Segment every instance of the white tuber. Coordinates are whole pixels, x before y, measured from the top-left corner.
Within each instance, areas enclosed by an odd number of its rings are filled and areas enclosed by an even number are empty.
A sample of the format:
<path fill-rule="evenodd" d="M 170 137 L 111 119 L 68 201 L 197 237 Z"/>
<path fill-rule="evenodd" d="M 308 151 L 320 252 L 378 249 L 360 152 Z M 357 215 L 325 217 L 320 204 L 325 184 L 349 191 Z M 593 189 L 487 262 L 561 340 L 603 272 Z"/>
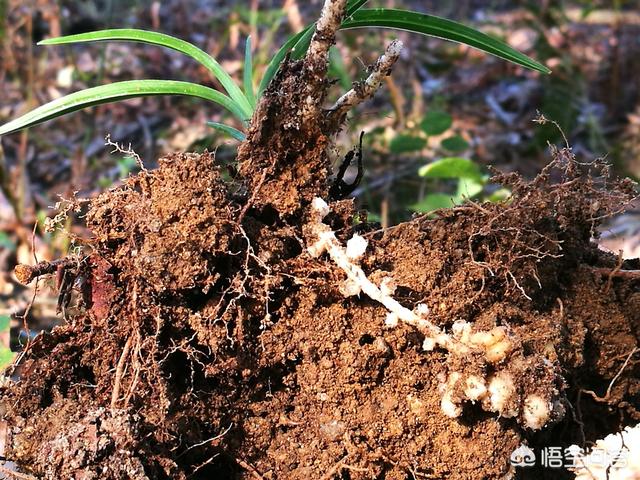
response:
<path fill-rule="evenodd" d="M 425 335 L 425 349 L 432 350 L 436 344 L 459 356 L 467 355 L 474 350 L 487 351 L 499 344 L 498 353 L 491 352 L 491 361 L 495 362 L 503 359 L 509 351 L 510 342 L 503 327 L 498 327 L 485 335 L 471 332 L 471 325 L 466 322 L 457 323 L 454 327 L 454 335 L 457 339 L 445 333 L 438 327 L 425 318 L 428 313 L 428 306 L 421 304 L 413 311 L 403 306 L 391 296 L 395 288 L 390 280 L 383 279 L 380 287 L 374 284 L 366 275 L 360 266 L 353 262 L 366 251 L 367 241 L 358 235 L 348 241 L 347 248 L 342 246 L 329 226 L 321 221 L 331 211 L 325 201 L 316 197 L 311 203 L 313 220 L 311 232 L 315 238 L 315 242 L 307 246 L 310 256 L 317 257 L 326 252 L 330 257 L 347 275 L 347 282 L 340 288 L 343 294 L 350 296 L 357 292 L 356 284 L 370 298 L 384 305 L 393 316 L 388 316 L 385 325 L 394 326 L 400 321 L 415 327 Z"/>
<path fill-rule="evenodd" d="M 459 403 L 453 401 L 453 391 L 456 385 L 459 381 L 461 377 L 461 374 L 457 372 L 452 372 L 443 388 L 443 393 L 441 401 L 441 411 L 447 416 L 451 418 L 459 417 L 462 413 L 462 409 Z"/>
<path fill-rule="evenodd" d="M 537 430 L 541 428 L 546 424 L 550 417 L 551 411 L 551 404 L 539 395 L 530 395 L 524 400 L 523 414 L 525 426 L 533 430 Z"/>
<path fill-rule="evenodd" d="M 354 234 L 352 238 L 347 242 L 346 253 L 347 257 L 352 260 L 357 260 L 363 256 L 365 252 L 368 245 L 368 241 L 358 234 Z"/>
<path fill-rule="evenodd" d="M 471 375 L 466 379 L 464 393 L 467 398 L 472 401 L 476 401 L 482 399 L 487 393 L 487 388 L 486 383 L 484 379 L 476 375 Z"/>
<path fill-rule="evenodd" d="M 516 395 L 516 387 L 511 374 L 504 372 L 499 372 L 490 378 L 488 387 L 489 399 L 489 409 L 500 414 L 502 417 L 514 417 L 518 413 L 514 406 L 515 404 L 514 399 Z"/>
<path fill-rule="evenodd" d="M 385 325 L 390 328 L 396 328 L 399 323 L 399 319 L 397 314 L 393 312 L 389 312 L 386 316 L 385 321 Z"/>
<path fill-rule="evenodd" d="M 388 296 L 392 296 L 395 292 L 397 287 L 393 278 L 389 277 L 384 277 L 380 284 L 380 289 L 382 294 Z M 422 316 L 420 312 L 416 310 L 417 314 Z"/>

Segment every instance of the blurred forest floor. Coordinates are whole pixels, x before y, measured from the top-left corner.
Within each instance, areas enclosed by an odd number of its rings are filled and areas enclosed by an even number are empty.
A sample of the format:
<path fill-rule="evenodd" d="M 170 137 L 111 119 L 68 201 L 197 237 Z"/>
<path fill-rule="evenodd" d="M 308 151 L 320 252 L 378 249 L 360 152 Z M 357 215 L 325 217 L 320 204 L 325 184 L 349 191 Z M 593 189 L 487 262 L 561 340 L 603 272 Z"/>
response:
<path fill-rule="evenodd" d="M 537 110 L 558 123 L 580 161 L 607 155 L 616 175 L 640 176 L 640 8 L 636 2 L 592 2 L 463 0 L 455 1 L 370 1 L 371 6 L 401 6 L 461 21 L 495 35 L 550 67 L 553 75 L 543 76 L 456 44 L 399 32 L 342 32 L 332 61 L 332 72 L 342 90 L 366 74 L 366 66 L 376 60 L 386 39 L 398 36 L 406 43 L 404 55 L 382 92 L 350 118 L 338 142 L 337 161 L 356 144 L 360 131 L 364 131 L 365 178 L 356 193 L 360 205 L 385 226 L 409 218 L 432 189 L 447 189 L 417 175 L 419 167 L 444 156 L 459 156 L 531 177 L 548 161 L 548 142 L 563 144 L 562 134 L 554 125 L 533 123 Z M 83 245 L 74 239 L 88 236 L 82 225 L 82 211 L 59 217 L 54 207 L 61 199 L 90 198 L 137 170 L 136 161 L 105 144 L 105 136 L 136 151 L 150 169 L 166 152 L 214 150 L 219 163 L 233 163 L 235 142 L 206 126 L 206 120 L 221 121 L 223 113 L 210 104 L 187 98 L 152 97 L 92 108 L 0 139 L 0 324 L 11 316 L 14 330 L 28 336 L 22 321 L 33 333 L 61 321 L 56 312 L 56 285 L 39 285 L 40 294 L 33 303 L 34 288 L 18 285 L 12 273 L 16 264 L 60 257 Z M 279 45 L 317 17 L 322 2 L 287 0 L 206 1 L 200 0 L 137 1 L 107 0 L 0 0 L 0 124 L 41 104 L 80 89 L 116 81 L 149 78 L 188 80 L 217 88 L 204 68 L 175 52 L 156 47 L 124 43 L 85 44 L 67 47 L 35 47 L 35 43 L 44 38 L 105 28 L 131 27 L 156 30 L 188 40 L 212 54 L 232 76 L 240 78 L 245 37 L 251 34 L 258 77 Z M 602 233 L 601 245 L 629 257 L 640 256 L 640 211 L 631 211 L 612 221 Z M 421 130 L 422 120 L 435 112 L 445 116 L 445 129 L 426 136 Z M 63 225 L 53 232 L 44 231 L 46 217 Z"/>

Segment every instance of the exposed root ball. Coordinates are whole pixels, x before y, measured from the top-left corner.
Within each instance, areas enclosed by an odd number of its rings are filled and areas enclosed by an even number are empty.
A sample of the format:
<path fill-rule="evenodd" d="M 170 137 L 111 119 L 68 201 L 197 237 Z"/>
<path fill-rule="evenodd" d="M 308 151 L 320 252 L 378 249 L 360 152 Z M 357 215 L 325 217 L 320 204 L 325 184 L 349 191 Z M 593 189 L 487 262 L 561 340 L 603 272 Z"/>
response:
<path fill-rule="evenodd" d="M 351 201 L 327 204 L 310 195 L 324 179 L 302 175 L 303 193 L 277 209 L 287 191 L 275 191 L 272 183 L 257 196 L 243 184 L 223 182 L 211 155 L 176 155 L 162 160 L 158 171 L 145 173 L 94 200 L 87 219 L 95 235 L 92 256 L 86 261 L 90 293 L 86 310 L 67 324 L 33 340 L 20 365 L 20 382 L 3 382 L 0 401 L 7 435 L 4 454 L 27 472 L 44 478 L 157 479 L 313 479 L 500 478 L 510 473 L 509 455 L 519 446 L 567 446 L 605 436 L 638 417 L 639 362 L 628 355 L 638 345 L 638 279 L 601 273 L 616 268 L 617 258 L 598 250 L 589 240 L 597 220 L 620 208 L 633 194 L 627 183 L 605 190 L 596 176 L 584 175 L 567 155 L 561 156 L 532 184 L 510 175 L 501 179 L 515 192 L 509 203 L 464 206 L 440 212 L 438 219 L 421 218 L 385 231 L 353 235 Z M 258 161 L 251 173 L 258 187 L 262 164 Z M 580 391 L 608 392 L 605 399 Z M 306 203 L 298 209 L 293 206 L 302 197 Z"/>

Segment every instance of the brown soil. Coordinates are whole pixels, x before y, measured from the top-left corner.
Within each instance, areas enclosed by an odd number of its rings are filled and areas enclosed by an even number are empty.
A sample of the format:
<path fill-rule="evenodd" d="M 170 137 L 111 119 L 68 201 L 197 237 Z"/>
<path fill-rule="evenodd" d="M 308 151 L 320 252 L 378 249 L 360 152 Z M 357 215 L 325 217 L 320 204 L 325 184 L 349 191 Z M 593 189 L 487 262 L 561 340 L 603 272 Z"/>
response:
<path fill-rule="evenodd" d="M 21 379 L 2 388 L 1 407 L 9 433 L 4 454 L 28 473 L 49 479 L 206 479 L 323 479 L 502 478 L 511 474 L 509 455 L 523 441 L 534 447 L 588 442 L 640 419 L 640 363 L 635 356 L 614 382 L 609 397 L 598 401 L 582 390 L 592 390 L 602 397 L 640 337 L 640 278 L 627 274 L 614 256 L 598 250 L 590 239 L 598 221 L 620 209 L 634 193 L 630 183 L 607 184 L 595 163 L 585 174 L 566 151 L 557 152 L 553 163 L 530 184 L 513 175 L 496 178 L 515 192 L 509 204 L 470 204 L 381 231 L 355 222 L 351 200 L 335 201 L 326 220 L 343 243 L 359 230 L 370 242 L 361 266 L 373 280 L 391 275 L 398 285 L 395 298 L 407 308 L 427 303 L 432 322 L 448 330 L 455 320 L 465 319 L 481 331 L 504 325 L 518 344 L 498 367 L 517 378 L 517 398 L 551 392 L 558 400 L 552 422 L 538 432 L 525 429 L 520 418 L 501 418 L 467 401 L 461 417 L 449 418 L 441 412 L 442 385 L 452 371 L 470 368 L 485 376 L 498 366 L 456 359 L 442 349 L 422 351 L 423 334 L 407 326 L 385 327 L 386 308 L 364 296 L 345 298 L 339 291 L 345 275 L 328 257 L 312 258 L 306 251 L 309 204 L 314 196 L 327 196 L 327 132 L 321 122 L 304 124 L 292 112 L 286 121 L 278 111 L 296 112 L 301 64 L 290 64 L 278 78 L 258 110 L 247 142 L 239 149 L 240 178 L 225 181 L 212 155 L 175 155 L 162 159 L 156 172 L 144 172 L 94 200 L 86 221 L 94 233 L 91 256 L 83 262 L 87 310 L 30 344 L 21 363 Z M 533 478 L 565 478 L 565 471 L 528 469 L 514 473 Z"/>

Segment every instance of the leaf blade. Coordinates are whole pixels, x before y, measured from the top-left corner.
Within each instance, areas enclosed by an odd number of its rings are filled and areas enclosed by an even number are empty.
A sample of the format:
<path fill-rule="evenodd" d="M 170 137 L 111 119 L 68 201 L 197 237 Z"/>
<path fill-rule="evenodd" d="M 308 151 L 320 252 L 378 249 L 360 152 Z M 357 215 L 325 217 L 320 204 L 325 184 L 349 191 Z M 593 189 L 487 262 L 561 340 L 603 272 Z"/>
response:
<path fill-rule="evenodd" d="M 253 84 L 253 69 L 251 36 L 248 36 L 246 40 L 245 49 L 245 53 L 243 73 L 243 83 L 245 96 L 248 100 L 252 110 L 255 110 L 256 100 Z"/>
<path fill-rule="evenodd" d="M 391 9 L 377 8 L 375 9 L 360 9 L 342 23 L 341 29 L 365 28 L 376 27 L 396 29 L 432 36 L 465 44 L 508 61 L 542 73 L 550 73 L 549 69 L 545 66 L 516 50 L 500 40 L 457 22 L 439 17 L 411 11 Z"/>
<path fill-rule="evenodd" d="M 49 102 L 0 127 L 0 135 L 12 133 L 87 107 L 138 97 L 161 95 L 180 95 L 198 97 L 219 104 L 244 121 L 244 112 L 233 100 L 224 94 L 211 88 L 188 82 L 168 80 L 132 80 L 103 85 L 83 90 Z"/>
<path fill-rule="evenodd" d="M 229 135 L 235 139 L 242 142 L 246 139 L 246 135 L 242 132 L 228 125 L 217 122 L 207 121 L 207 125 L 211 127 Z"/>
<path fill-rule="evenodd" d="M 124 41 L 144 43 L 169 48 L 192 58 L 210 71 L 214 78 L 218 79 L 230 97 L 242 107 L 246 116 L 250 117 L 253 111 L 249 101 L 242 91 L 231 77 L 213 57 L 198 47 L 184 40 L 168 35 L 156 32 L 138 29 L 108 29 L 104 30 L 52 38 L 43 40 L 37 45 L 58 45 L 99 41 Z"/>
<path fill-rule="evenodd" d="M 479 165 L 469 159 L 461 157 L 445 157 L 425 165 L 418 170 L 418 175 L 422 177 L 431 178 L 459 178 L 463 178 L 478 181 L 482 181 L 482 174 Z"/>

